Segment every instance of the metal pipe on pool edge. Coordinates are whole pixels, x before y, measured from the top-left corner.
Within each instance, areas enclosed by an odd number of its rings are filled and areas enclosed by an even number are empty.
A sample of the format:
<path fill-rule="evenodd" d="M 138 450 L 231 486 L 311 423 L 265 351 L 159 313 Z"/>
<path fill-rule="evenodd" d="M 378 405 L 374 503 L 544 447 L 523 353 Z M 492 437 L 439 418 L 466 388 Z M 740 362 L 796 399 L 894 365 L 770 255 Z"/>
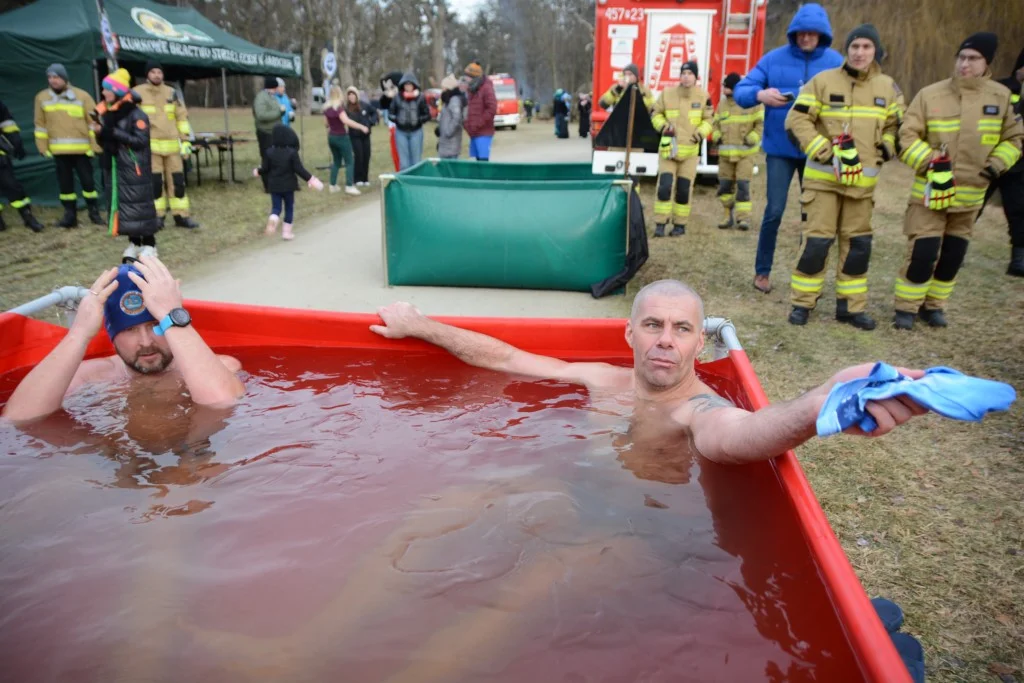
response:
<path fill-rule="evenodd" d="M 56 306 L 76 304 L 90 291 L 86 288 L 75 286 L 65 286 L 55 290 L 49 294 L 11 309 L 7 312 L 28 316 L 39 312 L 51 306 Z"/>
<path fill-rule="evenodd" d="M 705 334 L 712 338 L 714 345 L 714 360 L 726 357 L 729 351 L 738 351 L 743 350 L 738 338 L 735 326 L 730 319 L 719 317 L 706 317 L 704 323 Z"/>

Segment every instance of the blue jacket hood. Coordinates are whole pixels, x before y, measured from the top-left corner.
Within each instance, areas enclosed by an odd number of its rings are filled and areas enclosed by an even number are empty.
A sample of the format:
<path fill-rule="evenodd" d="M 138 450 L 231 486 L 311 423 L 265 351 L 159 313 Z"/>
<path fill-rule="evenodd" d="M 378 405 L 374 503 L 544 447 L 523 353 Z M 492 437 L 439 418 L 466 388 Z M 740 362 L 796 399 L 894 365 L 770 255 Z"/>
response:
<path fill-rule="evenodd" d="M 793 17 L 787 30 L 787 34 L 790 44 L 799 50 L 796 40 L 796 33 L 802 31 L 814 31 L 822 35 L 815 53 L 817 54 L 832 46 L 833 35 L 827 12 L 819 3 L 808 3 L 801 6 Z"/>

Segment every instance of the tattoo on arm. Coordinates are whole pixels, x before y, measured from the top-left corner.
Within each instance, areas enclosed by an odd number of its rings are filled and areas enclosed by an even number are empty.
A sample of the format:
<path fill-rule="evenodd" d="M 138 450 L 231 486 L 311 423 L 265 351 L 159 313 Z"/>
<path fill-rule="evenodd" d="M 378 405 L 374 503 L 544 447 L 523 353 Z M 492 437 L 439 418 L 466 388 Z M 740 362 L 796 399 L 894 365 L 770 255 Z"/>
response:
<path fill-rule="evenodd" d="M 735 407 L 733 403 L 727 399 L 714 394 L 699 394 L 689 399 L 689 402 L 694 403 L 693 411 L 695 414 L 709 411 L 717 408 L 730 407 Z"/>

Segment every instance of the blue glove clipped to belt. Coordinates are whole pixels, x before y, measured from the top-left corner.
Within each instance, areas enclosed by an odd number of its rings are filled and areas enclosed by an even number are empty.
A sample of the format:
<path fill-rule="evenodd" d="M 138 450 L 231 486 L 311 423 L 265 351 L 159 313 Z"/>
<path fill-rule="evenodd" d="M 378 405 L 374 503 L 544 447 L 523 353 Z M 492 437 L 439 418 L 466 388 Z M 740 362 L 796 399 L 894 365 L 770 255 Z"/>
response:
<path fill-rule="evenodd" d="M 900 374 L 893 366 L 878 362 L 867 377 L 840 383 L 832 388 L 818 416 L 816 424 L 818 436 L 828 436 L 856 426 L 867 432 L 873 431 L 878 425 L 866 410 L 866 402 L 905 396 L 922 406 L 945 417 L 966 421 L 979 421 L 990 411 L 1007 410 L 1016 398 L 1016 390 L 1008 384 L 965 375 L 951 368 L 939 366 L 926 370 L 924 378 L 913 380 Z"/>

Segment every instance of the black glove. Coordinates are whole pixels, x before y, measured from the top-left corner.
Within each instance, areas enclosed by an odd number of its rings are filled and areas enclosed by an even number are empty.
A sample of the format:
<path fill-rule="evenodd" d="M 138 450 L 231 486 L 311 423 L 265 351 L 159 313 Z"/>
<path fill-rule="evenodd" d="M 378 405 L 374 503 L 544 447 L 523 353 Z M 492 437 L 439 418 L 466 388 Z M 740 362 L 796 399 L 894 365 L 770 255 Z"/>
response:
<path fill-rule="evenodd" d="M 883 143 L 876 144 L 876 148 L 879 152 L 884 162 L 886 162 L 892 159 L 893 157 L 889 150 L 888 146 Z"/>
<path fill-rule="evenodd" d="M 434 130 L 435 132 L 435 136 L 439 138 L 441 135 L 439 126 L 437 128 L 436 126 Z"/>
<path fill-rule="evenodd" d="M 995 182 L 999 177 L 998 172 L 991 166 L 987 166 L 979 173 L 990 182 Z"/>

